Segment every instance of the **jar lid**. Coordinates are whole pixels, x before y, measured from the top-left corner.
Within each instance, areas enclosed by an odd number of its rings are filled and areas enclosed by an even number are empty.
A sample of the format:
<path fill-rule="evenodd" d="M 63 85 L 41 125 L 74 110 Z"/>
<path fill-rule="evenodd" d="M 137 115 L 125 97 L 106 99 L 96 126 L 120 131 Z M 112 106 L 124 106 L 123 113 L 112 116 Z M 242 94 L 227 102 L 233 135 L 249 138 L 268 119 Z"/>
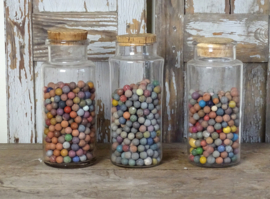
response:
<path fill-rule="evenodd" d="M 209 37 L 202 37 L 196 39 L 195 43 L 197 46 L 197 54 L 198 56 L 207 57 L 226 57 L 231 56 L 233 52 L 232 47 L 232 45 L 235 45 L 236 43 L 235 41 L 229 38 L 225 38 Z"/>
<path fill-rule="evenodd" d="M 142 33 L 138 34 L 132 34 L 118 35 L 117 38 L 117 42 L 118 42 L 120 46 L 129 46 L 133 45 L 138 46 L 148 44 L 152 44 L 156 42 L 156 36 L 155 34 L 147 33 Z"/>
<path fill-rule="evenodd" d="M 67 41 L 76 41 L 87 40 L 87 37 L 88 31 L 80 29 L 74 29 L 56 28 L 52 28 L 47 31 L 48 33 L 48 39 L 58 41 L 62 41 L 60 40 Z"/>

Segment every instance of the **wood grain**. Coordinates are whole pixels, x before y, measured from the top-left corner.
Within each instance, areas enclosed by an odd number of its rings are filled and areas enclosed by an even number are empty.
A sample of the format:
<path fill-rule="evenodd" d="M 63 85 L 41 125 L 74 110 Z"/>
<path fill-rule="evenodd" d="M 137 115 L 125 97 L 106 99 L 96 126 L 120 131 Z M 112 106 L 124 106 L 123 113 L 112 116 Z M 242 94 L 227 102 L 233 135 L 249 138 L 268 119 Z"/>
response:
<path fill-rule="evenodd" d="M 2 198 L 20 198 L 24 199 L 29 198 L 33 199 L 54 198 L 80 198 L 84 199 L 89 198 L 164 198 L 168 199 L 187 198 L 214 199 L 219 198 L 245 198 L 252 199 L 263 198 L 267 199 L 270 193 L 269 189 L 270 167 L 270 157 L 266 155 L 270 149 L 269 144 L 243 144 L 241 156 L 242 162 L 238 165 L 230 168 L 216 169 L 196 167 L 188 163 L 185 144 L 164 144 L 164 158 L 162 164 L 156 167 L 145 169 L 127 169 L 115 166 L 110 161 L 110 152 L 109 145 L 98 145 L 98 152 L 97 150 L 98 161 L 96 165 L 81 169 L 57 169 L 46 166 L 42 161 L 42 154 L 41 145 L 30 145 L 22 147 L 17 145 L 0 145 L 0 169 L 1 173 L 0 178 L 0 193 Z"/>
<path fill-rule="evenodd" d="M 245 13 L 260 14 L 264 14 L 268 15 L 269 13 L 269 1 L 267 0 L 230 0 L 231 8 L 231 13 L 234 14 Z"/>
<path fill-rule="evenodd" d="M 76 2 L 73 1 L 75 0 L 59 0 L 55 1 L 49 0 L 33 0 L 33 11 L 34 13 L 43 12 L 95 12 L 102 11 L 100 12 L 116 11 L 117 7 L 117 0 L 76 0 Z"/>
<path fill-rule="evenodd" d="M 230 10 L 230 0 L 203 0 L 205 1 L 199 0 L 185 0 L 185 14 L 204 13 L 218 13 L 229 14 Z"/>
<path fill-rule="evenodd" d="M 31 14 L 32 8 L 31 0 L 18 1 L 15 5 L 13 1 L 6 0 L 5 3 L 6 31 L 6 57 L 7 83 L 8 87 L 7 91 L 8 97 L 8 118 L 9 134 L 8 136 L 9 142 L 24 143 L 36 143 L 35 124 L 35 117 L 34 113 L 35 109 L 34 102 L 34 89 L 33 73 L 32 50 Z"/>
<path fill-rule="evenodd" d="M 182 141 L 183 135 L 183 127 L 184 115 L 183 108 L 184 86 L 183 61 L 183 29 L 182 29 L 184 17 L 184 5 L 183 1 L 176 0 L 172 0 L 168 2 L 164 2 L 156 4 L 156 11 L 155 15 L 157 16 L 155 22 L 156 27 L 155 32 L 157 34 L 158 42 L 158 54 L 165 58 L 164 81 L 164 87 L 165 91 L 163 94 L 163 141 L 168 142 Z"/>
<path fill-rule="evenodd" d="M 88 31 L 88 39 L 90 40 L 90 44 L 88 47 L 88 58 L 94 61 L 106 61 L 109 57 L 113 55 L 115 50 L 115 43 L 117 31 L 117 12 L 103 12 L 81 13 L 55 13 L 51 12 L 49 13 L 34 13 L 33 16 L 33 50 L 34 61 L 46 61 L 48 56 L 48 51 L 45 45 L 45 40 L 47 37 L 47 30 L 53 27 L 66 28 L 75 28 L 84 29 Z"/>
<path fill-rule="evenodd" d="M 194 14 L 190 15 L 185 15 L 185 24 L 184 28 L 185 32 L 184 37 L 184 61 L 190 60 L 193 56 L 193 49 L 192 42 L 195 38 L 200 37 L 225 37 L 230 38 L 237 41 L 237 58 L 244 62 L 268 62 L 268 16 L 264 15 L 252 14 L 254 15 L 246 14 L 231 15 L 219 14 Z"/>
<path fill-rule="evenodd" d="M 266 90 L 267 68 L 267 63 L 244 63 L 244 76 L 245 80 L 244 87 L 244 112 L 243 116 L 244 121 L 242 127 L 242 142 L 248 142 L 252 143 L 257 142 L 265 142 L 265 123 L 267 123 L 265 117 L 266 111 Z"/>
<path fill-rule="evenodd" d="M 133 33 L 131 34 L 141 33 L 145 33 L 146 31 L 146 23 L 147 19 L 146 6 L 146 1 L 144 0 L 135 0 L 137 1 L 131 0 L 118 0 L 118 35 L 125 34 L 129 33 L 127 34 Z"/>

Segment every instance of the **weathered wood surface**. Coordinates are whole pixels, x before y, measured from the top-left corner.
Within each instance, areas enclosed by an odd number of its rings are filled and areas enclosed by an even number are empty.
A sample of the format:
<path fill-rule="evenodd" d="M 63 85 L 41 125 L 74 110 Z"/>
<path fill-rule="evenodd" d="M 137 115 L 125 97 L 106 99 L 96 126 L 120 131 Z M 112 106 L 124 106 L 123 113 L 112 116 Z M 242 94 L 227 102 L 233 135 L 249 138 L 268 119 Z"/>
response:
<path fill-rule="evenodd" d="M 184 17 L 184 1 L 173 0 L 168 2 L 165 1 L 157 2 L 156 6 L 155 33 L 157 34 L 158 42 L 158 54 L 165 58 L 164 73 L 164 79 L 163 106 L 163 142 L 169 142 L 182 141 L 183 135 L 183 125 L 184 118 L 183 109 L 184 89 L 183 56 L 183 29 L 182 29 Z"/>
<path fill-rule="evenodd" d="M 166 144 L 164 148 L 164 158 L 162 164 L 156 167 L 145 169 L 127 169 L 115 166 L 110 163 L 109 145 L 98 145 L 98 161 L 96 165 L 81 169 L 57 169 L 46 166 L 42 161 L 42 154 L 41 145 L 0 145 L 0 190 L 1 198 L 31 198 L 35 199 L 44 198 L 140 198 L 200 198 L 204 199 L 221 198 L 256 198 L 264 199 L 269 198 L 270 190 L 268 190 L 270 174 L 270 157 L 265 155 L 270 151 L 270 145 L 266 144 L 242 144 L 242 162 L 238 165 L 233 167 L 221 169 L 208 169 L 193 166 L 187 162 L 186 149 L 186 144 Z"/>
<path fill-rule="evenodd" d="M 146 1 L 144 0 L 135 0 L 137 1 L 131 0 L 118 0 L 118 34 L 128 34 L 145 33 L 146 31 L 147 12 L 146 5 Z"/>
<path fill-rule="evenodd" d="M 7 81 L 8 89 L 7 87 L 8 101 L 8 126 L 9 130 L 8 137 L 9 142 L 32 143 L 36 142 L 35 124 L 34 87 L 32 48 L 31 16 L 32 6 L 31 0 L 25 0 L 14 3 L 15 1 L 5 0 L 6 34 L 6 61 Z"/>
<path fill-rule="evenodd" d="M 265 125 L 265 140 L 266 142 L 270 142 L 270 121 L 269 123 L 270 119 L 270 62 L 268 62 L 267 72 L 267 76 L 266 91 L 266 107 L 265 122 L 266 120 Z M 270 43 L 269 45 L 269 61 L 270 59 Z M 270 17 L 269 15 L 269 19 L 270 21 Z M 270 33 L 269 31 L 269 35 L 270 37 Z"/>
<path fill-rule="evenodd" d="M 254 15 L 246 14 L 231 15 L 221 14 L 189 14 L 185 15 L 184 36 L 184 61 L 192 60 L 193 54 L 193 50 L 192 41 L 197 37 L 225 37 L 230 38 L 238 42 L 237 47 L 237 58 L 244 62 L 268 62 L 268 16 L 264 15 L 252 14 Z"/>
<path fill-rule="evenodd" d="M 267 123 L 265 117 L 266 111 L 266 94 L 267 68 L 268 63 L 244 63 L 244 76 L 245 80 L 244 87 L 245 94 L 244 95 L 244 108 L 245 106 L 243 117 L 244 121 L 242 127 L 242 142 L 252 142 L 250 143 L 259 142 L 265 142 L 265 123 Z"/>
<path fill-rule="evenodd" d="M 229 14 L 230 12 L 230 0 L 190 0 L 185 0 L 185 14 L 204 13 L 218 13 Z"/>
<path fill-rule="evenodd" d="M 49 0 L 33 0 L 33 11 L 34 13 L 39 12 L 94 12 L 99 11 L 103 12 L 112 11 L 116 11 L 117 9 L 117 0 L 76 0 L 74 3 L 74 0 L 59 0 L 55 1 Z"/>
<path fill-rule="evenodd" d="M 241 13 L 245 13 L 260 14 L 264 14 L 268 15 L 269 13 L 269 0 L 230 0 L 231 8 L 231 12 L 232 14 Z"/>
<path fill-rule="evenodd" d="M 102 12 L 80 13 L 62 13 L 46 12 L 44 13 L 34 13 L 32 18 L 33 26 L 33 53 L 34 61 L 43 61 L 47 60 L 48 54 L 48 48 L 45 44 L 45 40 L 47 37 L 47 30 L 53 27 L 66 28 L 77 28 L 84 29 L 88 31 L 88 38 L 90 41 L 88 48 L 88 58 L 94 61 L 106 61 L 111 56 L 115 53 L 115 40 L 117 33 L 117 12 Z"/>

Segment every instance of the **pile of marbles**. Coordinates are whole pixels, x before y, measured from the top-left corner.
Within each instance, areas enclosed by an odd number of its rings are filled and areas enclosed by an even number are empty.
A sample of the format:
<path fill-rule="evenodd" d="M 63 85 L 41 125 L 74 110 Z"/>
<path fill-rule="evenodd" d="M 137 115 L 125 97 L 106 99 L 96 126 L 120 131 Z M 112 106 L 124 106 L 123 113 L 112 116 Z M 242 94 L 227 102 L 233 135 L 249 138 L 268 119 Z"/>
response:
<path fill-rule="evenodd" d="M 112 149 L 111 162 L 120 166 L 141 167 L 157 165 L 161 161 L 162 155 L 160 138 L 161 134 L 161 88 L 158 81 L 153 81 L 151 84 L 149 79 L 145 79 L 136 84 L 126 85 L 122 88 L 116 89 L 112 94 L 111 127 Z"/>
<path fill-rule="evenodd" d="M 240 102 L 239 91 L 234 87 L 228 92 L 221 91 L 214 93 L 213 89 L 210 89 L 206 92 L 190 90 L 189 95 L 189 141 L 190 151 L 189 160 L 197 164 L 208 166 L 221 166 L 234 164 L 238 162 L 239 158 L 239 122 Z"/>
<path fill-rule="evenodd" d="M 78 81 L 77 85 L 75 82 L 67 83 L 59 82 L 55 84 L 51 82 L 44 88 L 45 124 L 44 134 L 46 135 L 45 140 L 45 147 L 46 151 L 45 156 L 45 162 L 60 164 L 88 162 L 94 158 L 93 149 L 94 151 L 95 135 L 95 100 L 95 90 L 93 82 Z"/>

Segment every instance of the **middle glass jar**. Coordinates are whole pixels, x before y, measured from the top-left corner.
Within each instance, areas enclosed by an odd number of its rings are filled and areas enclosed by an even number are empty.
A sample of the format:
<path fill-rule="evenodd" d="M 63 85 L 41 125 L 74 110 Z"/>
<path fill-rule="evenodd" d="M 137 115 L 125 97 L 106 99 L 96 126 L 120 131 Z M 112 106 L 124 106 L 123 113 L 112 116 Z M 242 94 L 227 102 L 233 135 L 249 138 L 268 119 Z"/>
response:
<path fill-rule="evenodd" d="M 116 52 L 114 57 L 110 58 L 110 94 L 112 102 L 111 111 L 111 160 L 113 164 L 126 167 L 149 167 L 154 166 L 160 163 L 162 159 L 162 97 L 163 73 L 164 59 L 156 54 L 156 36 L 153 34 L 138 34 L 134 35 L 130 34 L 126 35 L 117 36 Z"/>

